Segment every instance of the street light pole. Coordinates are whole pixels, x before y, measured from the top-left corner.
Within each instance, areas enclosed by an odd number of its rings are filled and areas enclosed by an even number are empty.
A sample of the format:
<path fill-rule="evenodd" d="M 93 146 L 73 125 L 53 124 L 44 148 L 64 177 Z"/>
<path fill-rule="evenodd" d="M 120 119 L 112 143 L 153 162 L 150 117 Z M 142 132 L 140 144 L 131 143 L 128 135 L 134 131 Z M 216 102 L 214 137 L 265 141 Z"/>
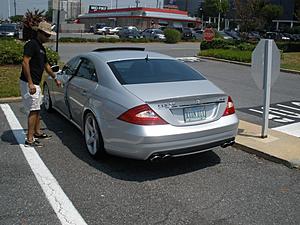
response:
<path fill-rule="evenodd" d="M 8 0 L 8 18 L 10 21 L 11 13 L 10 4 L 10 0 Z"/>
<path fill-rule="evenodd" d="M 218 26 L 217 30 L 220 31 L 220 23 L 221 17 L 220 13 L 221 7 L 221 0 L 220 1 L 219 8 L 218 21 Z"/>
<path fill-rule="evenodd" d="M 58 0 L 57 19 L 56 34 L 56 52 L 58 52 L 58 46 L 59 34 L 60 20 L 60 0 Z"/>
<path fill-rule="evenodd" d="M 118 7 L 118 0 L 116 0 L 116 10 Z"/>
<path fill-rule="evenodd" d="M 16 0 L 14 0 L 14 11 L 16 17 Z"/>

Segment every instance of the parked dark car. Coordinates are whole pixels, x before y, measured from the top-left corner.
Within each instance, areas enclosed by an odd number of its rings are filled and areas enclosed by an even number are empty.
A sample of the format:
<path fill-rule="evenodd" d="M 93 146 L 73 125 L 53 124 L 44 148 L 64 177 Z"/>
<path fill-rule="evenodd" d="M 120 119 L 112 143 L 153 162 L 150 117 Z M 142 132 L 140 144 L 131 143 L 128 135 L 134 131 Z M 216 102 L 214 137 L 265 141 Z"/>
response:
<path fill-rule="evenodd" d="M 186 27 L 182 29 L 182 39 L 184 40 L 195 39 L 195 35 L 193 35 L 194 32 L 192 28 L 191 28 Z"/>
<path fill-rule="evenodd" d="M 134 29 L 125 28 L 121 29 L 118 33 L 118 36 L 122 39 L 138 39 L 142 38 L 142 35 L 139 33 L 137 29 Z"/>
<path fill-rule="evenodd" d="M 233 30 L 225 30 L 224 32 L 235 40 L 241 40 L 241 38 L 238 32 L 237 32 Z"/>
<path fill-rule="evenodd" d="M 13 37 L 18 38 L 19 36 L 19 31 L 16 24 L 1 24 L 0 27 L 0 37 Z"/>
<path fill-rule="evenodd" d="M 246 34 L 246 39 L 253 41 L 258 41 L 262 38 L 261 37 L 260 33 L 256 31 L 253 31 Z"/>

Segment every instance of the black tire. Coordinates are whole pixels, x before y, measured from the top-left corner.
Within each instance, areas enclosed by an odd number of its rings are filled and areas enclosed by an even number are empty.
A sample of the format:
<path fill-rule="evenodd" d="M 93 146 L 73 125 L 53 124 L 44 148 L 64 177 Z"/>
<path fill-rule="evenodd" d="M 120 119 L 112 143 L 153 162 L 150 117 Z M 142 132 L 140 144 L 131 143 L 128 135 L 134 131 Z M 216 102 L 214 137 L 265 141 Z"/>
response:
<path fill-rule="evenodd" d="M 48 83 L 44 83 L 43 90 L 43 102 L 44 108 L 45 108 L 47 112 L 52 112 L 53 110 L 52 106 L 52 102 L 50 94 L 49 88 L 47 84 Z"/>
<path fill-rule="evenodd" d="M 84 138 L 86 146 L 87 149 L 89 154 L 94 158 L 100 158 L 104 157 L 106 153 L 104 147 L 103 139 L 100 130 L 96 119 L 93 114 L 90 112 L 86 114 L 84 121 Z"/>

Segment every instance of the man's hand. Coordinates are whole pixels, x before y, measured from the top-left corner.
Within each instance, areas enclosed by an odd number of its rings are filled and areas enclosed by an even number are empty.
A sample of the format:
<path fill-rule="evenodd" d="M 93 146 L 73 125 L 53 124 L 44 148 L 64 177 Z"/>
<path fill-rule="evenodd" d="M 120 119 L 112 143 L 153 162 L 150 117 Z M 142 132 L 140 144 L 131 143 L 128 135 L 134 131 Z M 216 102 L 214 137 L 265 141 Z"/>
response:
<path fill-rule="evenodd" d="M 34 84 L 28 84 L 29 92 L 31 95 L 32 95 L 36 93 L 36 88 Z"/>
<path fill-rule="evenodd" d="M 56 82 L 57 87 L 61 87 L 61 81 L 57 79 L 55 79 L 55 84 Z"/>

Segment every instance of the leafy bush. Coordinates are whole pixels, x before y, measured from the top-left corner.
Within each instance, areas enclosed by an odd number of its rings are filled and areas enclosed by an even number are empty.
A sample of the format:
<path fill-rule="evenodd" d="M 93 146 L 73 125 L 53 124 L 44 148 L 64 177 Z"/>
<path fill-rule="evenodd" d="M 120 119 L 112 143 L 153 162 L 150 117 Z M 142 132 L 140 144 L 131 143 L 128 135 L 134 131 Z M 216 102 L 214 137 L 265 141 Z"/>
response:
<path fill-rule="evenodd" d="M 46 48 L 45 47 L 47 56 L 48 60 L 48 63 L 51 65 L 56 65 L 58 62 L 59 58 L 59 54 L 55 51 L 54 51 L 51 49 L 47 47 Z"/>
<path fill-rule="evenodd" d="M 165 29 L 164 32 L 164 34 L 166 38 L 166 43 L 176 43 L 180 41 L 181 37 L 181 36 L 180 32 L 174 29 Z"/>
<path fill-rule="evenodd" d="M 245 51 L 229 49 L 209 49 L 207 50 L 201 51 L 199 55 L 203 56 L 207 56 L 217 58 L 242 62 L 246 62 L 250 64 L 251 60 L 252 51 Z"/>
<path fill-rule="evenodd" d="M 13 39 L 3 39 L 1 40 L 0 41 L 0 65 L 9 64 L 20 64 L 22 61 L 23 55 L 23 44 L 19 41 L 17 41 Z"/>
<path fill-rule="evenodd" d="M 90 42 L 95 42 L 98 40 L 94 39 L 89 39 L 77 37 L 62 37 L 58 39 L 60 40 L 58 41 L 63 42 L 75 43 Z"/>
<path fill-rule="evenodd" d="M 243 42 L 245 43 L 241 43 L 236 46 L 236 48 L 242 51 L 253 51 L 255 49 L 256 45 L 249 43 Z"/>
<path fill-rule="evenodd" d="M 240 43 L 239 41 L 231 40 L 217 39 L 215 39 L 209 42 L 205 41 L 203 41 L 201 43 L 201 48 L 202 50 L 211 49 L 229 49 L 234 47 L 232 46 L 236 46 L 235 45 Z"/>
<path fill-rule="evenodd" d="M 300 42 L 295 42 L 287 41 L 285 42 L 276 42 L 277 47 L 284 52 L 300 52 Z"/>
<path fill-rule="evenodd" d="M 12 39 L 0 39 L 0 65 L 4 65 L 11 64 L 17 65 L 22 63 L 23 55 L 23 51 L 24 43 L 20 41 Z M 52 50 L 46 47 L 46 51 L 49 62 L 49 64 L 53 64 L 57 62 L 59 58 L 58 53 L 57 53 Z"/>

